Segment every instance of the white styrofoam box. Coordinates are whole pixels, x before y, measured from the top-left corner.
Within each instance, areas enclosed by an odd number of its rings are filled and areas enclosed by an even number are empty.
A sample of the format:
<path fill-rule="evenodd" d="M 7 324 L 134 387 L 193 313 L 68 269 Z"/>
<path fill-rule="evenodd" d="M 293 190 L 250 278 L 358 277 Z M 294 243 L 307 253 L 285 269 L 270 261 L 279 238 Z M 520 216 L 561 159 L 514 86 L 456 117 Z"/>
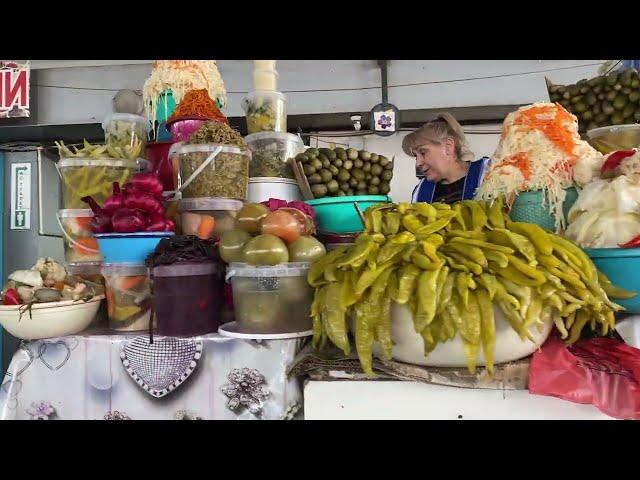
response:
<path fill-rule="evenodd" d="M 453 420 L 458 419 L 489 420 L 612 420 L 593 406 L 573 403 L 552 397 L 533 395 L 526 390 L 504 390 L 470 389 L 404 381 L 308 381 L 304 388 L 305 420 Z"/>

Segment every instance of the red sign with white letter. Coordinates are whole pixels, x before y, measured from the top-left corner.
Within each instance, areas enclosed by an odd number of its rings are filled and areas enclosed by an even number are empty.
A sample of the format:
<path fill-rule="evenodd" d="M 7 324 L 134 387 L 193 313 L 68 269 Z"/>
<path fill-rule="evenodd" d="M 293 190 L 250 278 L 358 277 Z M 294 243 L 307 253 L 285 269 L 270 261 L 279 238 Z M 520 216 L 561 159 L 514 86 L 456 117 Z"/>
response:
<path fill-rule="evenodd" d="M 0 118 L 29 117 L 29 101 L 30 71 L 29 64 L 19 64 L 15 62 L 7 61 L 0 61 Z"/>

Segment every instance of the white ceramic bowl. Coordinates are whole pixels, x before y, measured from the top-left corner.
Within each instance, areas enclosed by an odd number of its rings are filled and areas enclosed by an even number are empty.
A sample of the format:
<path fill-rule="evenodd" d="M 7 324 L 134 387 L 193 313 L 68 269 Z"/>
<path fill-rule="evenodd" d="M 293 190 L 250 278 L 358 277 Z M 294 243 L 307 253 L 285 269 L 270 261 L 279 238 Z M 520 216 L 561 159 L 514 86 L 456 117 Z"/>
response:
<path fill-rule="evenodd" d="M 421 336 L 415 332 L 414 325 L 411 313 L 406 305 L 399 305 L 394 302 L 391 309 L 392 323 L 392 339 L 395 344 L 392 353 L 394 359 L 402 362 L 419 365 L 441 367 L 467 367 L 462 341 L 458 332 L 454 339 L 444 343 L 439 343 L 435 349 L 425 358 L 423 340 Z M 530 355 L 541 345 L 546 341 L 553 327 L 553 322 L 546 323 L 540 332 L 534 325 L 529 330 L 536 343 L 527 340 L 523 341 L 504 318 L 502 311 L 494 306 L 496 329 L 496 337 L 494 357 L 494 364 L 504 363 L 524 358 Z M 477 366 L 485 366 L 485 361 L 481 346 L 478 352 Z M 374 353 L 381 358 L 381 350 L 377 344 L 374 347 Z"/>
<path fill-rule="evenodd" d="M 106 296 L 100 295 L 86 302 L 69 300 L 67 301 L 33 304 L 30 315 L 23 306 L 0 306 L 0 324 L 12 335 L 23 340 L 34 340 L 55 337 L 59 337 L 77 334 L 84 330 L 91 324 L 99 309 L 101 302 Z M 23 311 L 22 316 L 19 315 L 21 307 Z"/>

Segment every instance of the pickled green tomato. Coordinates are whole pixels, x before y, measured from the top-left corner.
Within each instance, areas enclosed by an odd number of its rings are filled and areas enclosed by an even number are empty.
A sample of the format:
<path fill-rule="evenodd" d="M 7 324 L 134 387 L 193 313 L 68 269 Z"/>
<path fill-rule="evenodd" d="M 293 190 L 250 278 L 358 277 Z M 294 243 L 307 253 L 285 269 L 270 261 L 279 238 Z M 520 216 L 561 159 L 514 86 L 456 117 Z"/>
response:
<path fill-rule="evenodd" d="M 250 234 L 243 230 L 230 230 L 223 233 L 221 239 L 219 247 L 219 252 L 222 259 L 225 263 L 242 262 L 244 261 L 243 247 L 252 238 Z"/>
<path fill-rule="evenodd" d="M 323 244 L 313 237 L 309 236 L 301 236 L 299 239 L 289 245 L 289 257 L 291 262 L 313 262 L 326 254 L 326 250 Z"/>
<path fill-rule="evenodd" d="M 236 216 L 236 227 L 249 233 L 259 233 L 261 229 L 261 222 L 271 211 L 264 205 L 257 203 L 250 203 L 243 206 Z"/>
<path fill-rule="evenodd" d="M 243 250 L 244 256 L 244 261 L 252 265 L 276 265 L 281 263 L 285 263 L 289 261 L 289 253 L 286 245 L 281 239 L 274 235 L 270 234 L 262 234 L 250 239 L 245 245 Z"/>

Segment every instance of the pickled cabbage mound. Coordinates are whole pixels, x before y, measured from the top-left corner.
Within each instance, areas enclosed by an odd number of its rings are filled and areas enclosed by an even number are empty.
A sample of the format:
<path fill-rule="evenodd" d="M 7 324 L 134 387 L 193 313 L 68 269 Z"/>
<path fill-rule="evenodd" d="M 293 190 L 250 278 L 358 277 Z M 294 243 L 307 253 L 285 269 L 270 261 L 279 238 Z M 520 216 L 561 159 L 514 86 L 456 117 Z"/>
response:
<path fill-rule="evenodd" d="M 551 212 L 555 214 L 557 229 L 563 229 L 565 222 L 562 206 L 565 199 L 565 190 L 575 183 L 583 185 L 598 177 L 598 171 L 602 163 L 602 155 L 579 137 L 577 118 L 558 104 L 546 103 L 536 103 L 519 109 L 508 115 L 504 122 L 502 136 L 482 184 L 478 190 L 477 198 L 481 200 L 490 200 L 504 195 L 509 205 L 513 203 L 518 192 L 542 190 L 549 203 Z"/>
<path fill-rule="evenodd" d="M 640 233 L 640 179 L 635 176 L 621 175 L 612 180 L 597 180 L 589 184 L 581 191 L 577 200 L 568 214 L 569 226 L 564 234 L 584 248 L 616 248 L 620 244 L 628 242 Z"/>
<path fill-rule="evenodd" d="M 243 248 L 245 262 L 254 265 L 277 265 L 289 261 L 289 253 L 286 245 L 281 239 L 274 235 L 268 234 L 263 234 L 250 239 Z"/>

